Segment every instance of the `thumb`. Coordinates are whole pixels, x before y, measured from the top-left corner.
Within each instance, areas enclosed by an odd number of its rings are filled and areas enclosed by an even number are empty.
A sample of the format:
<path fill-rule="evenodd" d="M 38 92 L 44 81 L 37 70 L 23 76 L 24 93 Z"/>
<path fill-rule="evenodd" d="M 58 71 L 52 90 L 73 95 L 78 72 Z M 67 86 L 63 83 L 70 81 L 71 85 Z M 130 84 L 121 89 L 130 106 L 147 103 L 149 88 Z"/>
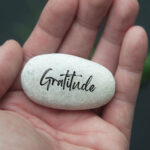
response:
<path fill-rule="evenodd" d="M 13 83 L 16 78 L 18 73 L 21 68 L 23 60 L 22 48 L 21 47 L 17 42 L 13 40 L 10 40 L 6 42 L 1 46 L 0 47 L 0 97 L 2 97 L 10 87 Z"/>

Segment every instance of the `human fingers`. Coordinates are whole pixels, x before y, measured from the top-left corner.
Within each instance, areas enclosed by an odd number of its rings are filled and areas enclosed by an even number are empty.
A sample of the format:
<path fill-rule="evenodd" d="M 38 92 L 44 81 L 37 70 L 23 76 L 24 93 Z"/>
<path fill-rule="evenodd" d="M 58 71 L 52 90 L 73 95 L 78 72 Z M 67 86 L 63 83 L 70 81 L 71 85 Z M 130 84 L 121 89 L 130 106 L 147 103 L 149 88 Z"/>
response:
<path fill-rule="evenodd" d="M 59 52 L 62 53 L 66 53 L 79 56 L 81 57 L 88 58 L 91 50 L 93 48 L 97 33 L 98 33 L 100 25 L 107 13 L 111 5 L 112 1 L 113 0 L 80 0 L 79 3 L 79 7 L 76 19 L 75 19 L 73 24 L 71 28 L 61 46 Z"/>
<path fill-rule="evenodd" d="M 115 77 L 116 81 L 116 92 L 115 96 L 111 102 L 106 106 L 103 112 L 103 118 L 114 125 L 125 134 L 128 139 L 129 139 L 131 130 L 131 126 L 133 117 L 134 109 L 138 92 L 139 88 L 142 71 L 145 59 L 147 52 L 147 48 L 148 42 L 146 33 L 143 28 L 139 27 L 140 26 L 137 26 L 130 28 L 126 35 L 125 36 L 121 50 L 121 54 L 119 60 L 119 64 L 116 73 Z"/>
<path fill-rule="evenodd" d="M 70 27 L 75 16 L 77 8 L 78 8 L 78 0 L 49 0 L 45 7 L 37 24 L 32 33 L 24 45 L 24 48 L 25 60 L 27 60 L 34 56 L 47 53 L 51 53 L 56 52 L 66 33 Z"/>
<path fill-rule="evenodd" d="M 12 40 L 5 42 L 0 48 L 0 96 L 1 98 L 10 87 L 16 78 L 20 70 L 22 65 L 23 55 L 22 56 L 23 51 L 19 44 L 15 41 L 13 40 Z"/>
<path fill-rule="evenodd" d="M 135 21 L 136 17 L 138 13 L 139 7 L 137 0 L 115 0 L 110 11 L 104 30 L 98 45 L 93 57 L 92 60 L 105 66 L 106 67 L 114 74 L 116 70 L 118 63 L 120 52 L 121 47 L 124 36 L 129 27 L 133 25 Z"/>

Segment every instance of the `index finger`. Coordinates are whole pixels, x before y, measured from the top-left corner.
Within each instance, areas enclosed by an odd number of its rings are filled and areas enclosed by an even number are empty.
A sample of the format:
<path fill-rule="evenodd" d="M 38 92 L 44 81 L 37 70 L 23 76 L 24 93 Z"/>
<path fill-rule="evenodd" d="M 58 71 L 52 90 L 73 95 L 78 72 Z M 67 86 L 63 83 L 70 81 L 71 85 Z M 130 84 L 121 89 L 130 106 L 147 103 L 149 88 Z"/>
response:
<path fill-rule="evenodd" d="M 24 50 L 25 58 L 26 60 L 34 56 L 47 53 L 51 53 L 56 52 L 58 48 L 70 26 L 71 25 L 76 13 L 76 11 L 78 7 L 78 0 L 50 0 L 46 5 L 42 13 L 38 22 L 33 31 L 24 45 Z"/>

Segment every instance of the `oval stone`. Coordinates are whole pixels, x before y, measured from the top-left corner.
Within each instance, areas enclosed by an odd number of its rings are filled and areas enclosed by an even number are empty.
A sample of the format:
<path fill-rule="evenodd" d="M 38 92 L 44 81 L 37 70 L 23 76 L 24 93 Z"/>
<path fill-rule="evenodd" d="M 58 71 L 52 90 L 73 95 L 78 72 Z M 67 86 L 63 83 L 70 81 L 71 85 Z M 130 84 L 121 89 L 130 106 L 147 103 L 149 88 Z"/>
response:
<path fill-rule="evenodd" d="M 34 102 L 47 107 L 59 109 L 70 110 L 79 110 L 90 109 L 102 106 L 109 102 L 112 98 L 115 92 L 115 81 L 111 72 L 103 66 L 91 61 L 75 56 L 63 54 L 55 54 L 51 54 L 41 55 L 34 57 L 27 62 L 21 74 L 21 81 L 22 87 L 27 96 Z"/>

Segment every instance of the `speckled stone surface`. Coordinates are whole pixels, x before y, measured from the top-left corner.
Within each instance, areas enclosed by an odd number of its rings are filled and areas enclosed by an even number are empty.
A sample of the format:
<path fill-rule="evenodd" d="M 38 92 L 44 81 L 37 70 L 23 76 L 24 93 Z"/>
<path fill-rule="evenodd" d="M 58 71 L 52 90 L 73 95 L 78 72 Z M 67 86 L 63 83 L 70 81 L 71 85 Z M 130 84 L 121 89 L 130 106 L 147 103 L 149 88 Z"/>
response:
<path fill-rule="evenodd" d="M 70 55 L 62 54 L 47 54 L 45 55 L 40 55 L 33 58 L 28 61 L 24 67 L 21 76 L 21 81 L 22 87 L 26 95 L 34 102 L 47 107 L 59 109 L 70 110 L 79 110 L 90 109 L 102 106 L 109 102 L 112 98 L 115 92 L 115 81 L 110 71 L 104 67 L 98 64 L 88 60 L 78 57 Z"/>

